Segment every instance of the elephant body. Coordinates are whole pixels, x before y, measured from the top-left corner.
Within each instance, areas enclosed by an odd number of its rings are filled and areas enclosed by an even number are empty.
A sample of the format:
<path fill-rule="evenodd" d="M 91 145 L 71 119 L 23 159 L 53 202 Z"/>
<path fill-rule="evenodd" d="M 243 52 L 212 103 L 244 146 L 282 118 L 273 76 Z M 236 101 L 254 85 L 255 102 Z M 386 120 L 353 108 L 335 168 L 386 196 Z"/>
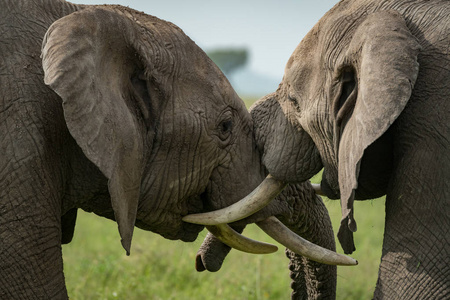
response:
<path fill-rule="evenodd" d="M 72 241 L 78 208 L 116 221 L 124 248 L 129 254 L 134 226 L 159 233 L 165 238 L 193 241 L 204 226 L 186 223 L 180 219 L 185 215 L 223 207 L 246 195 L 263 179 L 259 158 L 253 139 L 251 118 L 242 100 L 238 97 L 225 77 L 200 48 L 175 25 L 121 6 L 79 6 L 60 0 L 38 1 L 16 0 L 4 2 L 0 13 L 0 246 L 0 299 L 66 299 L 67 295 L 64 281 L 61 245 Z"/>
<path fill-rule="evenodd" d="M 345 253 L 351 253 L 355 250 L 352 233 L 357 229 L 357 217 L 364 218 L 364 212 L 353 212 L 353 200 L 373 199 L 386 194 L 386 215 L 383 248 L 375 299 L 444 299 L 450 296 L 450 269 L 448 250 L 450 246 L 449 222 L 450 178 L 450 91 L 448 83 L 450 79 L 450 6 L 448 1 L 393 1 L 345 0 L 340 2 L 323 17 L 301 42 L 287 63 L 283 80 L 278 90 L 260 100 L 252 110 L 258 144 L 264 149 L 263 161 L 272 177 L 289 182 L 304 181 L 324 167 L 321 189 L 328 197 L 341 200 L 343 217 L 338 236 Z"/>

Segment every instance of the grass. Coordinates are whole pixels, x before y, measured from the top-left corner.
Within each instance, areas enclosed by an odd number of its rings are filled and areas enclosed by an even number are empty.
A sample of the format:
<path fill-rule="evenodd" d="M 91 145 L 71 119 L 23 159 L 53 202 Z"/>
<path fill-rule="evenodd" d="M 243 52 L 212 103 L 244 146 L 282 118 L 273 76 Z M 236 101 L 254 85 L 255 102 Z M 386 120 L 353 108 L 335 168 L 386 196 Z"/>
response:
<path fill-rule="evenodd" d="M 255 226 L 248 226 L 245 232 L 247 236 L 278 245 L 280 249 L 277 253 L 269 255 L 252 255 L 232 250 L 218 273 L 196 272 L 194 266 L 196 253 L 206 234 L 205 230 L 194 243 L 184 243 L 177 241 L 170 241 L 150 232 L 145 232 L 136 228 L 131 249 L 131 256 L 127 257 L 121 246 L 116 223 L 91 214 L 80 211 L 73 241 L 69 244 L 63 246 L 64 268 L 69 297 L 76 300 L 81 299 L 147 299 L 151 300 L 188 299 L 202 300 L 215 299 L 251 300 L 272 299 L 289 299 L 291 293 L 287 259 L 284 254 L 283 247 L 269 238 Z M 358 230 L 355 235 L 356 252 L 351 255 L 359 261 L 359 265 L 354 267 L 338 267 L 338 280 L 337 299 L 371 299 L 375 287 L 381 253 L 382 238 L 384 227 L 384 199 L 355 203 L 355 218 L 358 224 Z M 336 233 L 341 217 L 339 201 L 333 201 L 324 199 L 330 215 Z M 255 99 L 244 99 L 246 105 L 250 106 Z M 343 253 L 338 244 L 338 252 Z"/>
<path fill-rule="evenodd" d="M 184 243 L 177 241 L 168 241 L 155 234 L 137 229 L 134 236 L 131 256 L 127 257 L 121 247 L 116 224 L 113 222 L 88 213 L 80 212 L 74 239 L 71 244 L 63 246 L 63 251 L 66 281 L 70 298 L 75 299 L 223 299 L 289 299 L 290 293 L 288 271 L 287 267 L 288 261 L 283 252 L 283 247 L 278 244 L 280 251 L 270 255 L 252 255 L 232 250 L 218 273 L 197 273 L 194 268 L 195 255 L 206 233 L 203 231 L 195 243 Z M 384 200 L 374 201 L 356 202 L 355 214 L 359 230 L 355 233 L 356 251 L 352 256 L 360 262 L 357 267 L 338 267 L 338 299 L 371 299 L 377 276 L 377 271 L 381 253 L 382 235 L 384 224 Z M 325 200 L 336 232 L 339 225 L 340 215 L 340 206 L 338 201 Z M 276 243 L 262 233 L 257 227 L 252 225 L 246 231 L 246 235 L 264 241 Z M 338 245 L 338 251 L 342 253 L 342 249 Z"/>

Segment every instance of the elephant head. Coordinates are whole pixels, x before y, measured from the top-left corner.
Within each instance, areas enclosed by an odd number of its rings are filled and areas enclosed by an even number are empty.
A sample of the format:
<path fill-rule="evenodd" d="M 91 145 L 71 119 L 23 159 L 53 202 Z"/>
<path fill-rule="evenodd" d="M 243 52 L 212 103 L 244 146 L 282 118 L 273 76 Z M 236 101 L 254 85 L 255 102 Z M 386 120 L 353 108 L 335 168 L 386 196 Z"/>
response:
<path fill-rule="evenodd" d="M 338 236 L 345 252 L 352 253 L 354 246 L 352 232 L 356 231 L 356 223 L 353 217 L 353 199 L 375 198 L 385 194 L 392 168 L 392 138 L 388 132 L 390 127 L 405 107 L 411 95 L 418 73 L 417 57 L 420 49 L 419 44 L 406 25 L 404 18 L 397 11 L 387 10 L 372 12 L 357 1 L 353 6 L 342 2 L 325 15 L 306 36 L 294 51 L 286 66 L 283 80 L 276 92 L 265 97 L 256 103 L 251 111 L 258 147 L 263 150 L 262 161 L 272 177 L 285 183 L 301 182 L 310 178 L 324 168 L 321 191 L 331 198 L 341 198 L 343 218 Z"/>
<path fill-rule="evenodd" d="M 123 7 L 89 7 L 57 20 L 48 30 L 43 43 L 42 56 L 46 82 L 62 99 L 65 120 L 70 133 L 88 159 L 94 163 L 107 179 L 114 217 L 118 224 L 123 246 L 129 254 L 134 225 L 160 234 L 170 239 L 194 240 L 203 226 L 183 222 L 181 218 L 187 214 L 221 208 L 244 196 L 261 181 L 259 157 L 254 145 L 251 118 L 243 103 L 222 73 L 206 54 L 175 25 Z"/>
<path fill-rule="evenodd" d="M 400 114 L 409 100 L 418 72 L 417 58 L 420 47 L 400 14 L 394 11 L 380 11 L 352 18 L 351 14 L 343 13 L 347 8 L 342 5 L 334 8 L 309 32 L 296 49 L 286 65 L 285 75 L 279 89 L 255 109 L 253 115 L 255 121 L 262 128 L 255 134 L 264 137 L 259 139 L 262 143 L 266 143 L 263 161 L 272 175 L 283 181 L 303 181 L 324 167 L 323 177 L 321 185 L 322 191 L 330 198 L 341 198 L 342 220 L 338 236 L 345 252 L 350 254 L 354 249 L 352 233 L 357 230 L 353 215 L 353 199 L 375 198 L 385 194 L 392 167 L 392 147 L 387 130 Z M 288 138 L 284 143 L 276 142 L 280 135 L 277 131 L 281 131 L 281 135 Z M 265 106 L 270 106 L 275 113 L 267 115 Z M 275 121 L 284 123 L 274 126 Z"/>

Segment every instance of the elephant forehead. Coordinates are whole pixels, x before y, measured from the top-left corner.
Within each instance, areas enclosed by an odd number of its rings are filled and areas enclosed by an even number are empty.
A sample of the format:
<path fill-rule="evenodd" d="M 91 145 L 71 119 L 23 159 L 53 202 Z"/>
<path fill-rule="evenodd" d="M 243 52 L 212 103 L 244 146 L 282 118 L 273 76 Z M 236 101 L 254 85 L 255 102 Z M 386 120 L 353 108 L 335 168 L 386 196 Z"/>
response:
<path fill-rule="evenodd" d="M 310 75 L 312 71 L 319 69 L 333 70 L 336 66 L 339 57 L 343 55 L 342 51 L 349 43 L 355 30 L 363 18 L 360 17 L 367 13 L 356 5 L 350 5 L 346 3 L 339 3 L 324 16 L 319 21 L 308 33 L 302 40 L 293 53 L 286 66 L 285 74 L 290 77 L 295 76 L 301 78 Z"/>
<path fill-rule="evenodd" d="M 199 68 L 193 71 L 180 74 L 175 90 L 178 101 L 186 101 L 194 103 L 198 105 L 202 104 L 207 105 L 229 105 L 235 102 L 236 98 L 240 100 L 233 88 L 221 71 L 213 66 L 209 66 L 211 67 L 205 74 L 203 68 Z"/>
<path fill-rule="evenodd" d="M 296 48 L 288 61 L 285 69 L 285 73 L 287 77 L 291 77 L 297 76 L 301 73 L 305 73 L 311 69 L 307 67 L 312 67 L 312 62 L 313 56 L 317 46 L 317 29 L 315 26 L 303 39 L 300 43 Z"/>

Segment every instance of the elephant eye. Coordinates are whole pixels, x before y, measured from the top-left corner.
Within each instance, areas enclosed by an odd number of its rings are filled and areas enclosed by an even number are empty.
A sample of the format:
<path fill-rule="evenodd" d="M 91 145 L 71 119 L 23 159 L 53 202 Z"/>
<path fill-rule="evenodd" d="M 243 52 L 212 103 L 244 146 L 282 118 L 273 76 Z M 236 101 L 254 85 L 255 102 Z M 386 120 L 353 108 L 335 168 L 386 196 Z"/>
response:
<path fill-rule="evenodd" d="M 221 129 L 222 133 L 226 133 L 231 132 L 232 126 L 232 122 L 231 120 L 227 120 L 227 121 L 222 122 L 220 126 L 221 126 Z"/>
<path fill-rule="evenodd" d="M 233 126 L 233 123 L 231 119 L 226 119 L 219 124 L 219 129 L 218 127 L 219 133 L 219 137 L 222 141 L 226 141 L 229 137 L 231 134 Z"/>
<path fill-rule="evenodd" d="M 228 108 L 222 112 L 218 119 L 219 121 L 216 126 L 216 134 L 219 139 L 222 148 L 228 145 L 231 139 L 230 138 L 232 134 L 233 126 L 233 113 L 232 109 Z"/>
<path fill-rule="evenodd" d="M 293 104 L 297 105 L 298 103 L 297 99 L 293 93 L 291 91 L 288 95 L 288 100 L 292 102 Z"/>

